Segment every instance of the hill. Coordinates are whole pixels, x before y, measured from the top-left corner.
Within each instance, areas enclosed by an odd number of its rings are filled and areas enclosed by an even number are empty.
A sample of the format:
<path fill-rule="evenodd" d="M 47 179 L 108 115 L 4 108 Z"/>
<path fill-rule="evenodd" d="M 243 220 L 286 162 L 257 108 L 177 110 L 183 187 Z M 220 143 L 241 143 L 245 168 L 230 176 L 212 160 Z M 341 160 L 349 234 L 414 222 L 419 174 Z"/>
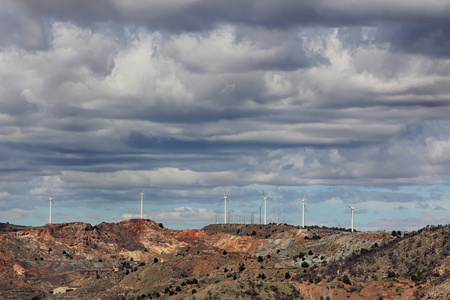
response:
<path fill-rule="evenodd" d="M 390 232 L 349 232 L 343 229 L 310 227 L 305 229 L 283 224 L 256 225 L 244 224 L 222 224 L 210 225 L 200 230 L 170 230 L 151 220 L 129 220 L 117 223 L 102 223 L 94 226 L 83 223 L 67 223 L 33 227 L 0 224 L 0 298 L 5 299 L 96 299 L 339 299 L 450 299 L 450 226 L 428 227 L 412 233 Z M 67 293 L 57 294 L 52 292 L 59 287 L 72 288 Z"/>

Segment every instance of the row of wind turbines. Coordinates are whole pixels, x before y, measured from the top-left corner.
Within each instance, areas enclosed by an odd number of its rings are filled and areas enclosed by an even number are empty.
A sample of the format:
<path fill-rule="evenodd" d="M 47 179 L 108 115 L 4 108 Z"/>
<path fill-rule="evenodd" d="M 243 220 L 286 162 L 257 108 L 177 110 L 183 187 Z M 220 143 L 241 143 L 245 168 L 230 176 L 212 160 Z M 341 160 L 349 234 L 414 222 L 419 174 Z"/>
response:
<path fill-rule="evenodd" d="M 50 211 L 49 224 L 52 224 L 52 204 L 54 204 L 53 197 L 52 199 L 51 193 L 51 189 L 48 200 L 44 203 L 49 203 Z M 143 219 L 143 213 L 144 205 L 143 207 L 144 201 L 144 190 L 140 191 L 137 191 L 138 195 L 139 193 L 141 197 L 140 200 L 141 206 L 140 219 Z"/>
<path fill-rule="evenodd" d="M 307 193 L 306 192 L 302 199 L 296 199 L 296 201 L 302 201 L 302 228 L 305 228 L 305 205 Z M 263 195 L 264 211 L 264 225 L 267 225 L 267 200 L 270 198 L 262 190 Z M 137 191 L 138 194 L 140 194 L 140 202 L 141 206 L 140 213 L 140 219 L 143 219 L 144 201 L 144 194 L 145 190 Z M 227 215 L 227 202 L 229 202 L 228 198 L 226 195 L 224 189 L 223 203 L 224 201 L 224 224 L 228 224 Z M 53 199 L 51 195 L 51 191 L 50 189 L 49 199 L 44 203 L 49 203 L 50 213 L 49 224 L 52 224 L 52 206 L 54 203 Z M 354 232 L 354 205 L 351 206 L 347 205 L 351 210 L 351 232 Z"/>
<path fill-rule="evenodd" d="M 301 201 L 302 203 L 302 228 L 305 228 L 305 205 L 307 193 L 306 192 L 302 199 L 296 199 L 296 201 Z M 270 198 L 264 193 L 266 192 L 262 191 L 263 196 L 264 210 L 264 225 L 267 225 L 267 200 Z M 227 202 L 229 202 L 228 198 L 225 193 L 225 191 L 224 190 L 224 195 L 222 200 L 224 203 L 224 224 L 227 224 Z M 354 206 L 352 203 L 352 206 L 347 205 L 351 210 L 351 232 L 354 232 Z"/>

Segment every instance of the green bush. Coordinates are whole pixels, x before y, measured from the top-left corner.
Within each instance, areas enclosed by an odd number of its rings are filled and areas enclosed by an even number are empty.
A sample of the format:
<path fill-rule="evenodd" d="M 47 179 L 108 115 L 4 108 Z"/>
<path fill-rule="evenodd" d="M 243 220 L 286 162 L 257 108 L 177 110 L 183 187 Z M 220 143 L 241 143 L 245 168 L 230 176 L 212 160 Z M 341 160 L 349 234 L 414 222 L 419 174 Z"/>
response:
<path fill-rule="evenodd" d="M 350 280 L 347 274 L 345 274 L 342 279 L 343 283 L 351 285 L 351 284 Z"/>
<path fill-rule="evenodd" d="M 415 270 L 417 271 L 411 276 L 411 280 L 415 282 L 416 285 L 418 285 L 426 283 L 427 279 L 427 274 L 424 272 L 419 270 Z"/>
<path fill-rule="evenodd" d="M 243 263 L 239 266 L 239 271 L 241 272 L 245 270 L 245 267 Z"/>
<path fill-rule="evenodd" d="M 387 274 L 387 278 L 395 278 L 396 275 L 394 271 L 388 271 Z"/>

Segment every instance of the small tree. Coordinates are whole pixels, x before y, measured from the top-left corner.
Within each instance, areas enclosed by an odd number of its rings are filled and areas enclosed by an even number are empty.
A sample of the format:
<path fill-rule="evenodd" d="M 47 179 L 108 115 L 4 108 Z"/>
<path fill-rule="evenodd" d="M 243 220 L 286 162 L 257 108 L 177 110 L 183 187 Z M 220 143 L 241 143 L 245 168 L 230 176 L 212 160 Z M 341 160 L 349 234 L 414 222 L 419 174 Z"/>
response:
<path fill-rule="evenodd" d="M 239 267 L 239 271 L 242 272 L 244 269 L 245 271 L 245 267 L 243 262 Z"/>
<path fill-rule="evenodd" d="M 154 263 L 157 263 L 159 261 L 158 258 L 155 257 L 154 259 Z"/>
<path fill-rule="evenodd" d="M 301 267 L 306 268 L 310 267 L 309 266 L 309 264 L 305 261 L 303 261 L 301 265 Z"/>
<path fill-rule="evenodd" d="M 394 271 L 388 271 L 387 274 L 387 278 L 394 278 L 396 275 Z"/>
<path fill-rule="evenodd" d="M 342 279 L 343 283 L 350 285 L 351 285 L 350 279 L 349 278 L 347 274 L 345 274 Z"/>
<path fill-rule="evenodd" d="M 285 275 L 285 279 L 290 279 L 291 277 L 290 273 L 288 272 L 286 272 Z"/>

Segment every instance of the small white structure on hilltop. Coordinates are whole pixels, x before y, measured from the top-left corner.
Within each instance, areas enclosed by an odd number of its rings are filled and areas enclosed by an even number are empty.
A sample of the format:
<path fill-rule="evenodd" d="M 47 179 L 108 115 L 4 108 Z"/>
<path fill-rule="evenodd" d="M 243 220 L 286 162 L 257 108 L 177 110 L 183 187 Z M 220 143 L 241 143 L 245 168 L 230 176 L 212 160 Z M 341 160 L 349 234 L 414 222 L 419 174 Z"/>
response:
<path fill-rule="evenodd" d="M 60 294 L 72 291 L 76 289 L 77 288 L 63 287 L 60 287 L 53 289 L 53 294 Z"/>
<path fill-rule="evenodd" d="M 264 210 L 264 225 L 267 225 L 267 199 L 269 199 L 269 197 L 265 195 L 265 194 L 263 190 L 263 194 Z"/>
<path fill-rule="evenodd" d="M 50 207 L 50 211 L 49 224 L 52 224 L 52 204 L 54 204 L 53 199 L 51 196 L 51 191 L 50 189 L 49 199 L 44 203 L 48 203 L 49 202 Z"/>
<path fill-rule="evenodd" d="M 225 194 L 225 189 L 224 191 L 224 195 L 222 200 L 224 201 L 224 224 L 227 224 L 227 205 L 228 199 L 226 195 Z"/>
<path fill-rule="evenodd" d="M 354 232 L 354 206 L 352 203 L 352 206 L 347 205 L 351 210 L 351 232 Z"/>
<path fill-rule="evenodd" d="M 297 199 L 297 201 L 301 201 L 303 202 L 302 215 L 302 227 L 305 228 L 305 205 L 306 197 L 307 193 L 306 192 L 303 198 L 304 199 Z"/>
<path fill-rule="evenodd" d="M 143 205 L 144 193 L 145 191 L 144 190 L 140 192 L 138 190 L 137 193 L 140 194 L 141 198 L 141 211 L 140 218 L 143 219 Z"/>

